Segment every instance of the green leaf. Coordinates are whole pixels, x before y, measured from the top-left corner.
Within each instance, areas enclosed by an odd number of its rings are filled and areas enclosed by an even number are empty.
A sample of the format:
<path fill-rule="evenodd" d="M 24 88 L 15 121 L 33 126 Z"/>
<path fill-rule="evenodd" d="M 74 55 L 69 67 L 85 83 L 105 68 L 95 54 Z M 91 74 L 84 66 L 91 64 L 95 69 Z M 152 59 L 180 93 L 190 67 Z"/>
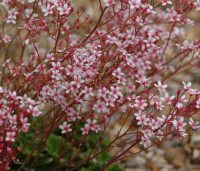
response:
<path fill-rule="evenodd" d="M 88 171 L 88 169 L 86 168 L 81 168 L 80 171 Z"/>
<path fill-rule="evenodd" d="M 114 164 L 108 168 L 107 171 L 122 171 L 122 170 L 118 164 Z"/>
<path fill-rule="evenodd" d="M 108 152 L 103 152 L 97 159 L 100 161 L 104 162 L 108 160 L 109 160 L 110 156 Z"/>
<path fill-rule="evenodd" d="M 52 156 L 54 157 L 58 157 L 59 154 L 62 141 L 62 137 L 61 136 L 53 135 L 55 134 L 50 134 L 49 138 L 48 139 L 46 147 L 46 151 Z"/>
<path fill-rule="evenodd" d="M 50 157 L 44 156 L 46 157 L 40 157 L 38 160 L 36 165 L 38 166 L 47 165 L 53 162 L 55 160 L 51 157 Z"/>

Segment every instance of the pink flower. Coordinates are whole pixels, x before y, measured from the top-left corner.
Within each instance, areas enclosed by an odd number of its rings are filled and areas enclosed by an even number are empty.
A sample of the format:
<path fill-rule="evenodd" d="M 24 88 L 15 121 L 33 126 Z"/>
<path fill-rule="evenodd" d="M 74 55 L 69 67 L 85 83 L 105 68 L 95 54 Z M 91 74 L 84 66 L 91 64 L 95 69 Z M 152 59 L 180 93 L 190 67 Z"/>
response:
<path fill-rule="evenodd" d="M 93 131 L 97 133 L 101 130 L 100 129 L 99 125 L 95 124 L 97 123 L 97 120 L 95 120 L 87 119 L 87 123 L 86 126 L 87 126 Z"/>
<path fill-rule="evenodd" d="M 99 88 L 98 95 L 96 96 L 101 97 L 106 98 L 106 97 L 109 92 L 107 89 L 107 88 L 104 87 L 100 89 Z"/>
<path fill-rule="evenodd" d="M 148 124 L 152 130 L 155 130 L 159 128 L 160 126 L 160 122 L 156 119 L 149 119 Z"/>
<path fill-rule="evenodd" d="M 141 84 L 145 87 L 149 85 L 149 78 L 147 78 L 144 76 L 140 78 L 135 82 L 137 82 Z"/>
<path fill-rule="evenodd" d="M 49 16 L 47 15 L 53 14 L 53 10 L 54 6 L 49 4 L 47 6 L 43 6 L 42 9 L 43 14 L 44 12 L 44 16 Z"/>
<path fill-rule="evenodd" d="M 87 119 L 87 122 L 83 128 L 81 128 L 82 134 L 83 135 L 87 135 L 88 134 L 90 130 L 96 132 L 97 134 L 100 130 L 100 126 L 96 124 L 97 122 L 97 120 L 95 120 Z"/>
<path fill-rule="evenodd" d="M 124 77 L 124 73 L 122 72 L 121 68 L 117 68 L 117 69 L 113 71 L 112 75 L 118 78 L 119 79 L 123 78 Z"/>
<path fill-rule="evenodd" d="M 68 15 L 70 13 L 71 7 L 66 3 L 63 5 L 58 7 L 57 10 L 59 11 L 59 15 Z"/>
<path fill-rule="evenodd" d="M 139 112 L 134 114 L 136 116 L 137 124 L 138 125 L 148 125 L 149 119 L 146 115 L 147 114 L 145 114 L 140 111 Z"/>
<path fill-rule="evenodd" d="M 162 81 L 158 81 L 158 83 L 153 85 L 156 87 L 157 87 L 160 92 L 165 92 L 167 87 L 167 85 L 165 83 L 164 85 L 160 82 Z"/>
<path fill-rule="evenodd" d="M 28 119 L 26 116 L 25 118 L 21 118 L 20 120 L 22 124 L 22 126 L 21 131 L 24 132 L 28 132 L 29 126 L 30 128 L 30 123 L 28 123 Z"/>
<path fill-rule="evenodd" d="M 73 108 L 69 108 L 72 110 L 69 110 L 68 115 L 69 116 L 68 121 L 72 122 L 73 120 L 73 122 L 76 121 L 76 120 L 81 118 L 80 115 L 80 113 L 75 111 Z"/>
<path fill-rule="evenodd" d="M 34 107 L 31 105 L 30 104 L 28 111 L 28 112 L 34 116 L 35 117 L 37 117 L 41 115 L 42 114 L 40 110 L 39 111 L 38 107 Z"/>
<path fill-rule="evenodd" d="M 140 7 L 142 3 L 141 0 L 129 0 L 128 2 L 130 6 L 131 9 L 139 8 Z"/>
<path fill-rule="evenodd" d="M 200 11 L 200 1 L 199 0 L 196 2 L 194 2 L 194 4 L 196 8 L 197 11 Z"/>
<path fill-rule="evenodd" d="M 54 72 L 55 71 L 58 71 L 63 70 L 63 67 L 62 67 L 60 62 L 55 62 L 57 63 L 53 62 L 51 63 L 53 67 Z"/>
<path fill-rule="evenodd" d="M 150 138 L 154 136 L 155 135 L 154 131 L 153 131 L 150 129 L 145 129 L 141 130 L 141 131 L 143 135 L 143 137 Z"/>
<path fill-rule="evenodd" d="M 115 4 L 115 0 L 103 0 L 103 1 L 105 5 L 106 6 L 110 6 Z"/>
<path fill-rule="evenodd" d="M 90 129 L 88 125 L 86 126 L 82 128 L 81 127 L 82 135 L 87 135 L 88 134 Z"/>
<path fill-rule="evenodd" d="M 141 144 L 145 147 L 143 148 L 146 148 L 150 146 L 151 144 L 151 139 L 150 141 L 149 137 L 142 137 L 140 143 Z"/>
<path fill-rule="evenodd" d="M 14 7 L 12 10 L 11 8 L 8 12 L 8 16 L 6 21 L 7 23 L 16 24 L 16 21 L 18 13 Z"/>
<path fill-rule="evenodd" d="M 180 110 L 184 109 L 183 108 L 183 104 L 179 102 L 179 103 L 176 104 L 176 107 Z"/>
<path fill-rule="evenodd" d="M 200 97 L 196 102 L 196 108 L 199 109 L 200 109 Z"/>
<path fill-rule="evenodd" d="M 17 124 L 17 116 L 15 115 L 11 115 L 10 114 L 9 119 L 10 124 L 14 125 Z"/>
<path fill-rule="evenodd" d="M 9 142 L 14 142 L 15 141 L 16 133 L 16 132 L 11 131 L 6 133 L 6 137 L 5 140 Z"/>
<path fill-rule="evenodd" d="M 185 123 L 184 122 L 184 117 L 180 117 L 178 118 L 173 120 L 172 123 L 175 128 L 180 132 L 184 132 L 185 131 L 184 126 L 187 124 Z"/>
<path fill-rule="evenodd" d="M 186 84 L 187 83 L 183 82 L 184 88 L 188 93 L 192 95 L 196 95 L 200 94 L 200 91 L 196 89 L 192 89 L 192 87 L 191 89 L 192 83 L 190 82 Z"/>
<path fill-rule="evenodd" d="M 11 36 L 9 35 L 4 35 L 3 38 L 4 43 L 7 43 L 11 41 Z"/>
<path fill-rule="evenodd" d="M 106 105 L 107 106 L 115 107 L 114 106 L 114 104 L 116 100 L 111 96 L 109 96 L 105 99 Z"/>
<path fill-rule="evenodd" d="M 175 98 L 174 94 L 173 96 L 169 96 L 168 92 L 167 94 L 166 92 L 163 98 L 162 96 L 161 99 L 164 103 L 169 104 L 171 104 L 173 99 Z"/>
<path fill-rule="evenodd" d="M 73 82 L 72 80 L 71 84 L 77 86 L 75 87 L 79 88 L 81 87 L 81 83 L 82 85 L 85 81 L 82 79 L 80 78 L 82 77 L 76 76 L 75 75 Z"/>
<path fill-rule="evenodd" d="M 145 108 L 146 106 L 147 108 L 148 103 L 147 105 L 147 100 L 143 100 L 141 97 L 137 96 L 135 100 L 134 107 L 138 108 L 139 109 L 144 110 Z"/>
<path fill-rule="evenodd" d="M 84 93 L 84 98 L 87 99 L 91 96 L 94 96 L 93 89 L 92 88 L 88 88 L 86 85 L 85 87 L 82 91 L 83 95 Z"/>
<path fill-rule="evenodd" d="M 192 84 L 193 83 L 189 82 L 187 84 L 184 82 L 183 81 L 184 88 L 187 92 L 188 91 L 191 89 Z"/>
<path fill-rule="evenodd" d="M 106 103 L 104 101 L 98 100 L 93 106 L 93 110 L 94 110 L 99 113 L 101 112 L 105 113 L 109 111 L 110 110 L 106 107 Z"/>
<path fill-rule="evenodd" d="M 95 120 L 87 119 L 87 123 L 90 129 L 95 132 L 97 133 L 101 130 L 100 129 L 99 125 L 95 124 L 97 123 L 97 120 Z"/>
<path fill-rule="evenodd" d="M 66 120 L 65 123 L 64 121 L 62 125 L 59 125 L 59 128 L 63 131 L 60 133 L 64 134 L 68 132 L 71 132 L 73 130 L 69 127 L 71 127 L 71 124 L 67 124 Z"/>
<path fill-rule="evenodd" d="M 199 122 L 195 122 L 191 117 L 189 121 L 190 126 L 194 129 L 196 129 L 200 128 L 200 123 Z"/>
<path fill-rule="evenodd" d="M 122 94 L 120 90 L 119 91 L 119 87 L 115 86 L 111 86 L 110 90 L 111 89 L 110 93 L 109 91 L 110 96 L 114 97 L 116 99 L 121 96 L 122 96 Z"/>
<path fill-rule="evenodd" d="M 74 90 L 73 84 L 74 86 L 73 82 L 68 83 L 70 82 L 65 82 L 63 86 L 62 84 L 62 87 L 65 91 L 66 94 L 68 94 L 72 91 Z"/>
<path fill-rule="evenodd" d="M 168 4 L 172 4 L 172 2 L 168 0 L 160 0 L 162 4 L 162 6 L 166 6 Z"/>

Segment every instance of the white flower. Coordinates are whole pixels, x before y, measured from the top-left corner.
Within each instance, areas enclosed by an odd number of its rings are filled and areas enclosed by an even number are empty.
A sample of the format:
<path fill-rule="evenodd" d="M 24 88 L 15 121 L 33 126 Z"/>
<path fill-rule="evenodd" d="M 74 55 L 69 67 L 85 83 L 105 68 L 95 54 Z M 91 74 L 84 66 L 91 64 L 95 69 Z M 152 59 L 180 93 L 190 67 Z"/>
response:
<path fill-rule="evenodd" d="M 196 102 L 196 108 L 199 109 L 200 109 L 200 97 Z"/>
<path fill-rule="evenodd" d="M 196 129 L 200 128 L 200 126 L 199 122 L 192 121 L 194 120 L 191 118 L 190 119 L 189 123 L 192 128 L 195 129 Z"/>
<path fill-rule="evenodd" d="M 61 8 L 61 6 L 56 9 L 58 10 L 60 15 L 68 15 L 71 9 L 69 5 L 68 4 L 64 4 Z"/>
<path fill-rule="evenodd" d="M 9 142 L 14 142 L 15 140 L 16 133 L 14 132 L 8 132 L 7 131 L 5 140 Z"/>
<path fill-rule="evenodd" d="M 190 82 L 187 83 L 183 82 L 184 88 L 187 92 L 188 91 L 191 89 L 192 83 Z"/>
<path fill-rule="evenodd" d="M 167 87 L 167 85 L 166 84 L 162 84 L 161 81 L 158 81 L 158 83 L 153 85 L 156 87 L 157 87 L 160 92 L 165 92 Z"/>
<path fill-rule="evenodd" d="M 140 7 L 142 3 L 141 0 L 129 0 L 128 2 L 130 6 L 131 9 L 139 8 Z"/>
<path fill-rule="evenodd" d="M 16 20 L 18 12 L 17 13 L 16 9 L 12 8 L 14 9 L 10 9 L 8 12 L 8 16 L 6 21 L 7 23 L 16 24 Z"/>
<path fill-rule="evenodd" d="M 141 144 L 145 147 L 143 148 L 146 148 L 150 146 L 151 144 L 151 140 L 147 137 L 142 137 L 140 143 Z"/>
<path fill-rule="evenodd" d="M 145 114 L 140 111 L 139 112 L 134 114 L 136 116 L 137 124 L 138 125 L 148 125 L 149 119 L 146 115 L 147 114 Z"/>
<path fill-rule="evenodd" d="M 43 14 L 44 12 L 44 16 L 49 16 L 47 15 L 53 14 L 53 9 L 55 7 L 49 4 L 47 6 L 43 6 L 42 9 Z"/>
<path fill-rule="evenodd" d="M 107 112 L 110 110 L 106 107 L 106 103 L 103 101 L 99 100 L 94 104 L 93 109 L 94 110 L 99 113 L 102 112 L 106 113 Z"/>
<path fill-rule="evenodd" d="M 84 93 L 84 98 L 87 99 L 91 96 L 94 96 L 93 89 L 92 88 L 88 88 L 86 85 L 82 91 L 83 95 Z"/>
<path fill-rule="evenodd" d="M 63 131 L 61 133 L 63 134 L 69 132 L 71 132 L 73 130 L 69 127 L 71 127 L 71 124 L 67 124 L 66 120 L 65 123 L 64 121 L 62 125 L 59 125 L 59 128 Z"/>
<path fill-rule="evenodd" d="M 103 1 L 105 5 L 106 6 L 110 6 L 115 4 L 115 0 L 103 0 Z"/>
<path fill-rule="evenodd" d="M 178 118 L 173 120 L 172 123 L 175 128 L 180 132 L 178 133 L 182 132 L 185 132 L 184 125 L 185 127 L 186 123 L 184 123 L 184 117 L 180 117 Z"/>
<path fill-rule="evenodd" d="M 168 4 L 172 4 L 172 2 L 168 0 L 160 0 L 162 4 L 162 6 L 166 6 Z"/>

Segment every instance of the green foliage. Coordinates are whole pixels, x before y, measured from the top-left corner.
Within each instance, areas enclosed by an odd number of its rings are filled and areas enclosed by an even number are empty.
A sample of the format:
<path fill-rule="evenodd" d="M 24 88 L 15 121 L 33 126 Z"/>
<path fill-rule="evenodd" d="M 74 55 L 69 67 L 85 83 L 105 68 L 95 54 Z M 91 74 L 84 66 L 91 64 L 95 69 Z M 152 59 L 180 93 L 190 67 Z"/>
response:
<path fill-rule="evenodd" d="M 57 135 L 51 134 L 50 135 L 47 142 L 46 147 L 46 151 L 53 157 L 58 157 L 59 154 L 61 149 L 62 137 Z"/>
<path fill-rule="evenodd" d="M 32 168 L 37 171 L 48 171 L 56 169 L 59 170 L 68 170 L 66 169 L 77 171 L 75 170 L 84 171 L 97 171 L 109 160 L 111 156 L 107 151 L 103 152 L 95 158 L 86 163 L 85 163 L 74 169 L 72 168 L 77 167 L 76 163 L 80 163 L 80 162 L 85 160 L 91 153 L 95 149 L 96 152 L 101 150 L 105 148 L 109 143 L 108 139 L 104 139 L 100 141 L 102 143 L 96 143 L 99 139 L 99 134 L 91 134 L 85 137 L 85 141 L 81 144 L 79 153 L 74 159 L 74 163 L 72 162 L 69 167 L 69 162 L 73 154 L 77 149 L 70 144 L 70 137 L 65 137 L 59 133 L 51 133 L 48 137 L 48 139 L 39 137 L 35 137 L 35 128 L 31 128 L 31 129 L 28 133 L 24 134 L 19 137 L 17 142 L 15 145 L 18 147 L 23 147 L 22 153 L 18 157 L 20 162 L 13 163 L 12 168 L 13 171 L 18 170 L 27 156 L 30 156 L 30 158 L 23 168 L 24 171 L 29 170 L 32 163 L 37 156 L 38 160 L 35 161 Z M 114 164 L 105 171 L 121 171 L 121 170 L 118 164 Z M 81 136 L 81 133 L 77 131 L 75 138 L 76 141 L 80 140 Z M 42 123 L 37 123 L 39 124 L 34 127 L 38 127 L 42 126 Z M 34 152 L 32 151 L 35 144 L 36 146 Z M 40 150 L 44 147 L 44 148 L 40 155 Z"/>

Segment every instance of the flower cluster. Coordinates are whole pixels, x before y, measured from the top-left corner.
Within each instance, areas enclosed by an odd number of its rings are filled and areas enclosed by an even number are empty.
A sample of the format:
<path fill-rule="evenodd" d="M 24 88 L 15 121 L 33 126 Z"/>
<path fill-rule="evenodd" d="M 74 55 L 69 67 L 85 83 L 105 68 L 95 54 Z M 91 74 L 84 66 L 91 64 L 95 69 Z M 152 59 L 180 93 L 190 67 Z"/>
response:
<path fill-rule="evenodd" d="M 140 128 L 138 131 L 139 139 L 141 139 L 141 143 L 146 147 L 150 146 L 152 141 L 156 138 L 160 141 L 168 135 L 171 134 L 176 134 L 181 137 L 187 136 L 186 129 L 185 129 L 187 125 L 192 127 L 194 130 L 200 126 L 198 122 L 193 121 L 192 116 L 193 112 L 198 111 L 198 103 L 199 99 L 196 95 L 200 94 L 200 90 L 195 90 L 191 88 L 191 83 L 185 84 L 184 82 L 184 89 L 178 91 L 177 94 L 170 96 L 166 89 L 167 85 L 161 83 L 159 80 L 157 85 L 156 83 L 155 86 L 158 90 L 155 94 L 151 94 L 147 96 L 145 100 L 138 96 L 134 98 L 129 98 L 131 108 L 136 108 L 137 113 L 133 113 L 136 120 L 137 124 Z M 159 113 L 158 111 L 168 112 L 169 113 L 161 116 L 155 113 Z M 188 94 L 193 100 L 189 101 L 185 98 Z M 152 112 L 152 108 L 155 108 L 154 112 Z M 190 110 L 191 108 L 195 110 L 192 112 Z M 190 87 L 186 87 L 187 84 Z"/>
<path fill-rule="evenodd" d="M 25 95 L 23 96 L 19 96 L 15 93 L 17 92 L 12 92 L 1 87 L 0 88 L 0 161 L 1 165 L 4 165 L 4 169 L 8 169 L 9 167 L 10 162 L 15 159 L 15 154 L 16 152 L 12 145 L 15 141 L 20 132 L 21 133 L 27 132 L 30 126 L 29 119 L 32 117 L 36 117 L 40 115 L 41 113 L 39 110 L 35 101 Z"/>
<path fill-rule="evenodd" d="M 200 40 L 193 41 L 185 40 L 186 34 L 185 26 L 196 24 L 188 16 L 189 11 L 199 11 L 200 7 L 199 1 L 179 0 L 159 0 L 152 3 L 145 0 L 100 0 L 96 2 L 99 6 L 99 17 L 96 21 L 85 14 L 85 8 L 76 9 L 76 1 L 64 0 L 1 0 L 0 4 L 4 7 L 5 15 L 2 21 L 4 27 L 0 32 L 0 46 L 3 50 L 4 60 L 1 74 L 1 84 L 0 95 L 1 99 L 0 104 L 0 120 L 1 132 L 0 153 L 7 153 L 6 157 L 1 158 L 0 169 L 2 164 L 6 162 L 6 169 L 11 162 L 13 150 L 12 146 L 20 132 L 28 132 L 29 118 L 41 115 L 36 104 L 41 104 L 52 111 L 44 114 L 44 118 L 48 117 L 47 125 L 41 132 L 46 136 L 58 129 L 64 137 L 70 137 L 66 141 L 73 141 L 73 148 L 79 150 L 83 139 L 93 133 L 99 134 L 100 139 L 111 129 L 117 118 L 125 118 L 124 122 L 107 149 L 111 150 L 116 147 L 122 142 L 126 144 L 118 156 L 113 156 L 112 160 L 108 161 L 108 165 L 115 161 L 120 160 L 127 151 L 135 144 L 142 144 L 145 149 L 167 139 L 173 134 L 183 138 L 187 133 L 187 128 L 191 127 L 193 129 L 199 128 L 199 123 L 191 118 L 200 111 L 200 90 L 192 88 L 192 83 L 183 83 L 183 87 L 178 90 L 172 90 L 169 79 L 181 70 L 197 65 L 199 58 Z M 80 141 L 76 142 L 75 135 L 80 135 Z M 90 155 L 101 154 L 98 149 Z M 70 163 L 77 157 L 75 151 Z M 14 55 L 9 51 L 17 51 Z M 29 99 L 25 94 L 31 95 Z M 88 160 L 93 157 L 88 156 Z"/>

